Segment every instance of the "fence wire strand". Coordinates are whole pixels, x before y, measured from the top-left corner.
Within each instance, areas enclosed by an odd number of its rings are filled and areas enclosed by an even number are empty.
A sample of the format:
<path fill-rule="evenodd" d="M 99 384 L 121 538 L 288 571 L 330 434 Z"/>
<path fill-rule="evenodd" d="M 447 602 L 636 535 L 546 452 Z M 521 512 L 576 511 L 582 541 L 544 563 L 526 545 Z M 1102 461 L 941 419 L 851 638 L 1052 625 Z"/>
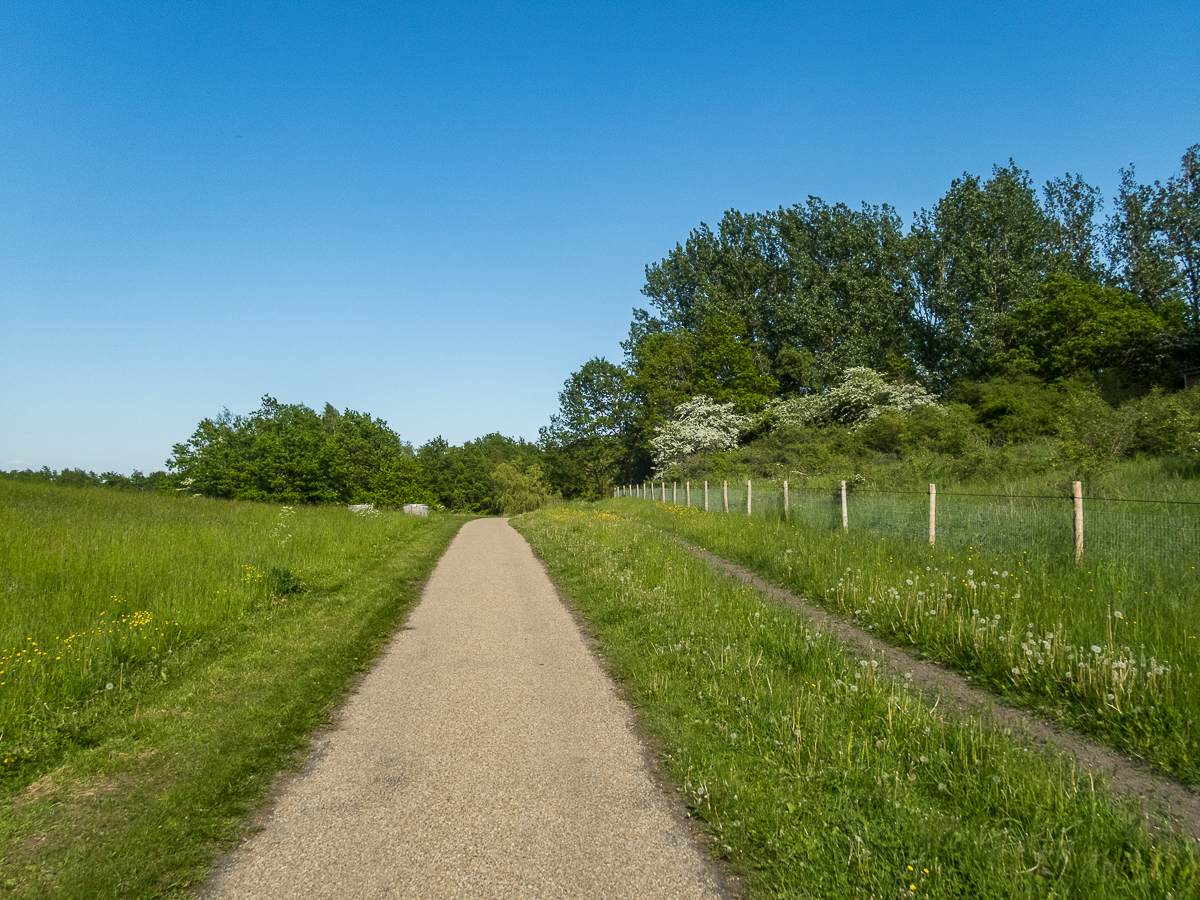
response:
<path fill-rule="evenodd" d="M 995 495 L 938 492 L 936 496 L 935 542 L 1004 553 L 1027 553 L 1047 558 L 1074 558 L 1075 538 L 1071 496 Z M 1188 501 L 1174 501 L 1085 498 L 1083 504 L 1084 558 L 1109 558 L 1143 566 L 1195 566 L 1200 559 L 1200 504 Z M 929 504 L 927 492 L 850 491 L 847 496 L 849 529 L 922 541 L 929 540 Z M 815 494 L 794 490 L 789 493 L 788 521 L 807 529 L 837 530 L 842 528 L 841 494 Z M 753 515 L 783 515 L 784 493 L 778 484 L 751 485 Z M 619 496 L 636 496 L 682 506 L 687 502 L 685 484 L 618 490 Z M 728 511 L 732 514 L 747 514 L 747 487 L 745 482 L 728 485 Z M 725 512 L 724 485 L 709 483 L 707 490 L 709 512 Z M 705 488 L 692 484 L 690 506 L 705 509 Z"/>

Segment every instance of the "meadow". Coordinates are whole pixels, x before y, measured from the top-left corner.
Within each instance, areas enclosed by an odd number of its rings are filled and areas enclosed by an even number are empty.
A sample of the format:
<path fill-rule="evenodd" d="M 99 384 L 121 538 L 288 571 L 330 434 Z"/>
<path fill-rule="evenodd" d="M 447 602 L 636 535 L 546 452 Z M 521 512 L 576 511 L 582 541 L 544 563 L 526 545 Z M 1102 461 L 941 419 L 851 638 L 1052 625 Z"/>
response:
<path fill-rule="evenodd" d="M 444 515 L 421 519 L 387 512 L 359 517 L 343 507 L 296 507 L 59 487 L 0 480 L 0 801 L 11 813 L 0 818 L 0 882 L 7 896 L 179 897 L 204 877 L 213 859 L 245 833 L 250 814 L 277 772 L 297 766 L 309 731 L 327 723 L 357 673 L 365 671 L 419 594 L 418 588 L 466 517 Z"/>
<path fill-rule="evenodd" d="M 767 520 L 726 517 L 624 499 L 589 507 L 559 506 L 513 520 L 574 602 L 659 747 L 663 762 L 693 813 L 702 818 L 714 839 L 714 851 L 743 876 L 753 897 L 1186 897 L 1198 891 L 1196 847 L 1141 811 L 1110 796 L 1101 779 L 1081 772 L 1065 759 L 1030 749 L 985 721 L 950 717 L 902 677 L 886 677 L 877 658 L 848 655 L 841 643 L 692 556 L 664 532 L 675 531 L 730 557 L 734 548 L 770 548 L 772 558 L 792 580 L 815 575 L 840 579 L 842 592 L 822 595 L 832 607 L 853 606 L 857 586 L 873 585 L 872 576 L 857 571 L 884 565 L 856 543 L 834 542 L 823 557 L 800 563 L 802 538 Z M 979 559 L 924 559 L 920 570 L 893 555 L 888 577 L 903 574 L 899 599 L 881 600 L 925 625 L 926 601 L 945 618 L 952 607 L 944 595 L 961 592 L 957 565 L 982 571 Z M 1027 607 L 1021 605 L 1021 624 L 985 625 L 1000 607 L 996 602 L 964 617 L 964 634 L 992 631 L 1013 635 L 1029 647 Z M 1035 577 L 1013 566 L 1007 576 L 988 570 L 988 599 L 1027 597 Z M 1167 698 L 1180 678 L 1154 673 Z M 981 574 L 963 597 L 984 593 Z M 817 573 L 821 559 L 836 567 Z"/>
<path fill-rule="evenodd" d="M 612 509 L 688 539 L 850 619 L 882 639 L 958 669 L 1015 702 L 1048 714 L 1119 750 L 1150 762 L 1157 770 L 1191 786 L 1200 783 L 1200 701 L 1195 676 L 1200 669 L 1200 610 L 1192 600 L 1200 594 L 1197 560 L 1187 557 L 1148 566 L 1122 554 L 1090 554 L 1077 566 L 1069 554 L 1033 540 L 1024 547 L 1006 537 L 998 551 L 986 543 L 926 542 L 912 536 L 805 526 L 799 514 L 786 521 L 778 510 L 762 515 L 711 513 L 669 504 L 627 499 L 613 501 Z"/>

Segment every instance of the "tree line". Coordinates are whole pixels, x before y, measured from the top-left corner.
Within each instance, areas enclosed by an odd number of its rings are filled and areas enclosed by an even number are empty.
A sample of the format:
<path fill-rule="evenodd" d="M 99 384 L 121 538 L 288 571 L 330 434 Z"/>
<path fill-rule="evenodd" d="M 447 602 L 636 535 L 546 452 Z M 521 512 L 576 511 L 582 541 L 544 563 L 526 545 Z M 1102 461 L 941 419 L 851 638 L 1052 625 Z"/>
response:
<path fill-rule="evenodd" d="M 1174 391 L 1182 386 L 1181 370 L 1200 365 L 1200 148 L 1199 143 L 1184 152 L 1179 171 L 1165 183 L 1139 184 L 1133 165 L 1123 170 L 1111 213 L 1104 217 L 1100 191 L 1077 174 L 1053 178 L 1037 191 L 1029 175 L 1010 160 L 985 179 L 964 172 L 932 208 L 917 213 L 907 228 L 891 206 L 829 204 L 818 198 L 759 214 L 728 210 L 714 230 L 703 223 L 657 263 L 647 265 L 643 291 L 650 309 L 635 309 L 621 364 L 592 358 L 566 380 L 557 413 L 540 437 L 562 491 L 571 495 L 603 496 L 613 483 L 630 483 L 665 471 L 654 444 L 682 434 L 711 434 L 712 409 L 684 405 L 703 397 L 741 419 L 737 443 L 754 442 L 775 425 L 772 406 L 789 398 L 827 396 L 855 372 L 873 372 L 888 383 L 917 385 L 939 401 L 975 402 L 976 424 L 985 427 L 987 399 L 1008 392 L 1038 406 L 1033 394 L 1091 390 L 1114 408 L 1155 391 Z"/>
<path fill-rule="evenodd" d="M 617 485 L 729 465 L 721 454 L 756 446 L 745 457 L 816 458 L 854 431 L 857 451 L 902 455 L 908 445 L 962 457 L 968 449 L 1053 437 L 1076 462 L 1132 453 L 1200 453 L 1200 402 L 1168 396 L 1182 387 L 1181 371 L 1200 366 L 1200 143 L 1183 153 L 1179 171 L 1163 183 L 1141 184 L 1132 165 L 1124 170 L 1108 215 L 1099 191 L 1076 174 L 1053 178 L 1040 188 L 1011 160 L 984 179 L 964 172 L 933 207 L 916 214 L 907 227 L 892 206 L 829 204 L 818 198 L 759 214 L 728 210 L 714 230 L 703 223 L 644 273 L 648 309 L 634 309 L 621 363 L 594 357 L 566 379 L 555 414 L 534 443 L 493 433 L 455 447 L 439 437 L 415 449 L 379 418 L 326 404 L 322 412 L 266 396 L 253 414 L 206 417 L 187 441 L 174 445 L 166 472 L 98 475 L 77 470 L 6 473 L 11 478 L 284 503 L 426 503 L 452 510 L 511 513 L 535 507 L 552 496 L 600 498 Z"/>
<path fill-rule="evenodd" d="M 226 410 L 199 423 L 190 438 L 174 445 L 165 471 L 127 477 L 110 472 L 98 475 L 78 469 L 0 472 L 5 478 L 75 487 L 104 487 L 155 491 L 183 497 L 196 496 L 288 504 L 374 504 L 385 508 L 418 502 L 456 511 L 487 513 L 521 512 L 539 506 L 554 493 L 541 469 L 542 451 L 534 444 L 493 433 L 455 447 L 440 436 L 415 449 L 381 419 L 350 409 L 339 411 L 328 402 L 320 413 L 303 403 L 284 403 L 267 394 L 256 411 L 238 416 Z"/>

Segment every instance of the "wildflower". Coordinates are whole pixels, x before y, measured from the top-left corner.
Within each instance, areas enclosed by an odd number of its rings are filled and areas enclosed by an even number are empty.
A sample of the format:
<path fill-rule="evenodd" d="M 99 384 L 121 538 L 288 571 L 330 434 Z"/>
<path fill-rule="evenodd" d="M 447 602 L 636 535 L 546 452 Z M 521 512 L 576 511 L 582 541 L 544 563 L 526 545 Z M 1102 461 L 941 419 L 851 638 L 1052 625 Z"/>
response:
<path fill-rule="evenodd" d="M 1096 645 L 1092 645 L 1091 648 L 1092 652 L 1098 654 L 1102 652 L 1102 648 Z"/>

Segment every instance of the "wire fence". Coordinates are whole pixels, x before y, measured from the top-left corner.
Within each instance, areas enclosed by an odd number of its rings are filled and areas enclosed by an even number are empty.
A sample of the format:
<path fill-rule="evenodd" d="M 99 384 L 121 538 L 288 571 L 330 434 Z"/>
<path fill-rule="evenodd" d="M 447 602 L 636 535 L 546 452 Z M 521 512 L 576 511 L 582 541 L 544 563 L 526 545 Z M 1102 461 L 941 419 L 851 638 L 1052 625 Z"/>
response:
<path fill-rule="evenodd" d="M 793 523 L 813 530 L 860 530 L 882 535 L 968 547 L 985 547 L 997 553 L 1027 553 L 1045 558 L 1085 560 L 1104 558 L 1136 563 L 1138 567 L 1188 567 L 1200 565 L 1200 503 L 1096 498 L 1053 496 L 959 494 L 939 491 L 885 492 L 848 488 L 842 493 L 810 493 L 788 489 L 786 483 L 758 482 L 676 485 L 660 483 L 618 488 L 615 496 L 631 496 L 722 513 L 786 517 Z"/>

